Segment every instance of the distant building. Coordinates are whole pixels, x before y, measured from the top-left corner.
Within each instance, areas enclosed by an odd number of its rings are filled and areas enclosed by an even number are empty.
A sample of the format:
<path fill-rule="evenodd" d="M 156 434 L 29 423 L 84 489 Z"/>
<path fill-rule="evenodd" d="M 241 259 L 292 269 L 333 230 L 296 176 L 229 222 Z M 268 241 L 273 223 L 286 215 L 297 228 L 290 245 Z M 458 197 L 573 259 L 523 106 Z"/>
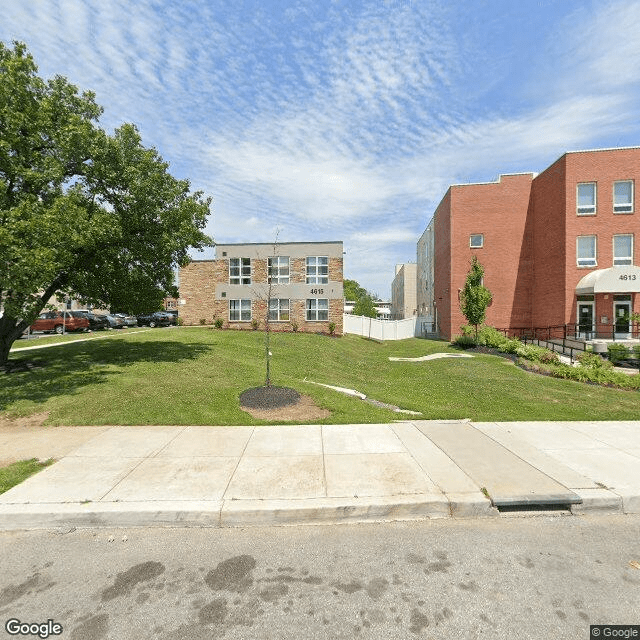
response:
<path fill-rule="evenodd" d="M 391 320 L 397 320 L 411 318 L 417 314 L 416 280 L 417 268 L 416 262 L 397 265 L 394 279 L 392 283 L 391 314 Z"/>
<path fill-rule="evenodd" d="M 563 327 L 582 338 L 623 336 L 632 334 L 631 314 L 640 312 L 640 270 L 635 241 L 640 234 L 640 222 L 635 185 L 640 179 L 640 147 L 567 152 L 539 175 L 531 173 L 501 175 L 496 182 L 452 185 L 438 206 L 428 227 L 418 243 L 418 311 L 420 315 L 434 316 L 440 337 L 451 338 L 466 321 L 460 310 L 460 296 L 473 255 L 485 269 L 484 284 L 494 295 L 487 313 L 486 324 L 505 329 Z"/>
<path fill-rule="evenodd" d="M 272 331 L 285 331 L 328 332 L 330 323 L 335 323 L 335 333 L 342 334 L 343 298 L 343 242 L 277 243 L 237 244 L 216 244 L 215 260 L 196 260 L 179 271 L 179 313 L 185 325 L 208 324 L 220 317 L 226 326 L 237 329 L 251 329 L 255 324 L 263 330 L 268 311 Z"/>
<path fill-rule="evenodd" d="M 374 300 L 374 304 L 377 314 L 377 319 L 385 320 L 389 320 L 391 316 L 391 301 Z M 353 310 L 356 304 L 356 301 L 351 301 L 345 300 L 344 305 L 344 314 L 353 314 Z"/>
<path fill-rule="evenodd" d="M 375 300 L 374 303 L 377 313 L 377 319 L 386 320 L 391 320 L 391 301 Z"/>

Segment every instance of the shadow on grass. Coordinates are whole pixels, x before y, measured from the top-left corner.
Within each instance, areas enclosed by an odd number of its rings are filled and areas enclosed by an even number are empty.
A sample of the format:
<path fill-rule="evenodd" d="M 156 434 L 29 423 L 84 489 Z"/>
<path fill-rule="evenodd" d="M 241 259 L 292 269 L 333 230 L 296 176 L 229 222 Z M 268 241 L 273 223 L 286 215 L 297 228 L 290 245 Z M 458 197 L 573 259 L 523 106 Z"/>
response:
<path fill-rule="evenodd" d="M 33 352 L 12 352 L 10 360 L 13 368 L 13 373 L 0 375 L 0 410 L 5 410 L 12 404 L 21 400 L 26 400 L 41 403 L 58 395 L 74 393 L 78 389 L 87 385 L 103 383 L 112 377 L 124 372 L 126 368 L 139 363 L 178 363 L 195 359 L 210 350 L 210 345 L 167 340 L 143 342 L 128 342 L 120 341 L 81 343 L 49 348 L 37 354 Z M 121 367 L 123 371 L 114 370 L 112 366 Z"/>

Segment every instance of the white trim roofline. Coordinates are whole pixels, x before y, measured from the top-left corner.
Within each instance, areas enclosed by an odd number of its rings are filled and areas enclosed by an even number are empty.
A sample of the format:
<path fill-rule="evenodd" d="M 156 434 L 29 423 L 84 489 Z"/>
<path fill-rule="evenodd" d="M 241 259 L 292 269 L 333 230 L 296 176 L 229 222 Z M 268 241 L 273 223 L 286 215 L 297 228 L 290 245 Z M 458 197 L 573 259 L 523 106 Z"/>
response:
<path fill-rule="evenodd" d="M 461 183 L 456 183 L 449 185 L 449 188 L 454 187 L 472 186 L 481 185 L 497 184 L 500 183 L 502 178 L 511 176 L 530 175 L 534 178 L 539 174 L 535 172 L 528 171 L 530 172 L 521 172 L 505 173 L 499 174 L 497 179 L 492 181 L 477 182 Z"/>
<path fill-rule="evenodd" d="M 547 168 L 552 166 L 565 156 L 571 154 L 593 153 L 602 152 L 616 151 L 629 150 L 636 150 L 640 149 L 640 146 L 628 146 L 624 147 L 600 148 L 567 151 L 562 154 L 553 161 Z"/>

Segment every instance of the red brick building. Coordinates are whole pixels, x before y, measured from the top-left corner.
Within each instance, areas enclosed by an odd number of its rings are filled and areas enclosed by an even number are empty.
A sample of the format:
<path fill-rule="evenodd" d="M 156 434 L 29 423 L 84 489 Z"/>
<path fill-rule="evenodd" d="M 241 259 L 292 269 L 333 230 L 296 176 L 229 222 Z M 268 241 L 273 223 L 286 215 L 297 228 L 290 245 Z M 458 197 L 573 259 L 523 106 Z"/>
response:
<path fill-rule="evenodd" d="M 418 245 L 418 271 L 426 281 L 418 289 L 418 312 L 435 320 L 440 337 L 452 338 L 466 322 L 458 304 L 472 257 L 476 256 L 485 269 L 484 283 L 494 296 L 487 313 L 486 324 L 505 329 L 536 328 L 567 325 L 570 331 L 583 337 L 624 338 L 631 333 L 630 314 L 640 312 L 640 270 L 635 241 L 640 235 L 640 219 L 635 184 L 640 181 L 640 147 L 566 153 L 541 173 L 501 175 L 496 183 L 452 185 L 435 211 L 433 218 Z"/>

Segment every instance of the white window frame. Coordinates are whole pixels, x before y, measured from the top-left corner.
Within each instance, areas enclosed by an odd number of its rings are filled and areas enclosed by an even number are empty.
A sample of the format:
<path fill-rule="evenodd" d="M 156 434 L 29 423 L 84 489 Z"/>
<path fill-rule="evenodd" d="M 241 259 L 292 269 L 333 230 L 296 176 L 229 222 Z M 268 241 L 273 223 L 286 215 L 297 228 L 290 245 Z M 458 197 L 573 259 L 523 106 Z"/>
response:
<path fill-rule="evenodd" d="M 285 322 L 290 320 L 290 300 L 282 298 L 273 298 L 269 300 L 269 320 L 277 322 Z"/>
<path fill-rule="evenodd" d="M 252 282 L 252 266 L 250 258 L 229 258 L 229 284 L 244 285 L 250 285 Z M 237 265 L 232 264 L 237 261 Z M 248 274 L 246 271 L 248 268 Z"/>
<path fill-rule="evenodd" d="M 329 260 L 328 256 L 308 256 L 305 261 L 306 267 L 306 284 L 328 284 L 329 280 Z M 326 261 L 321 263 L 318 261 Z"/>
<path fill-rule="evenodd" d="M 634 209 L 634 180 L 621 180 L 613 182 L 612 198 L 613 196 L 613 210 L 614 214 L 624 214 L 633 213 Z M 620 203 L 616 203 L 616 197 L 615 188 L 617 184 L 622 184 L 624 183 L 629 183 L 631 186 L 630 202 Z"/>
<path fill-rule="evenodd" d="M 290 280 L 290 264 L 288 256 L 274 256 L 268 258 L 268 282 L 275 284 L 289 284 Z"/>
<path fill-rule="evenodd" d="M 252 308 L 251 299 L 231 299 L 229 302 L 229 322 L 250 322 L 252 319 Z M 232 303 L 238 303 L 237 307 L 236 309 L 232 309 Z M 236 313 L 238 317 L 233 317 Z M 244 313 L 245 317 L 242 317 Z M 248 312 L 248 318 L 247 315 L 247 310 Z"/>
<path fill-rule="evenodd" d="M 581 216 L 586 215 L 596 215 L 597 211 L 597 182 L 584 182 L 582 183 L 577 183 L 576 190 L 576 205 L 577 215 Z M 593 185 L 593 205 L 580 205 L 580 186 Z"/>
<path fill-rule="evenodd" d="M 324 299 L 315 298 L 311 299 L 307 299 L 305 307 L 306 309 L 306 320 L 310 322 L 325 322 L 329 320 L 329 299 Z M 327 317 L 320 317 L 325 316 Z"/>
<path fill-rule="evenodd" d="M 484 244 L 484 234 L 471 234 L 469 240 L 469 244 L 470 248 L 483 248 Z M 480 238 L 480 244 L 474 244 L 473 239 L 476 238 Z"/>
<path fill-rule="evenodd" d="M 592 268 L 597 266 L 597 235 L 585 235 L 583 236 L 578 236 L 576 240 L 576 262 L 578 267 L 583 267 Z M 580 240 L 584 238 L 593 238 L 594 242 L 594 254 L 593 258 L 579 258 L 580 248 Z"/>
<path fill-rule="evenodd" d="M 615 234 L 613 237 L 613 266 L 626 266 L 633 265 L 634 243 L 634 239 L 633 234 Z M 616 257 L 616 238 L 620 238 L 623 237 L 630 238 L 631 241 L 630 246 L 631 251 L 629 256 Z"/>

